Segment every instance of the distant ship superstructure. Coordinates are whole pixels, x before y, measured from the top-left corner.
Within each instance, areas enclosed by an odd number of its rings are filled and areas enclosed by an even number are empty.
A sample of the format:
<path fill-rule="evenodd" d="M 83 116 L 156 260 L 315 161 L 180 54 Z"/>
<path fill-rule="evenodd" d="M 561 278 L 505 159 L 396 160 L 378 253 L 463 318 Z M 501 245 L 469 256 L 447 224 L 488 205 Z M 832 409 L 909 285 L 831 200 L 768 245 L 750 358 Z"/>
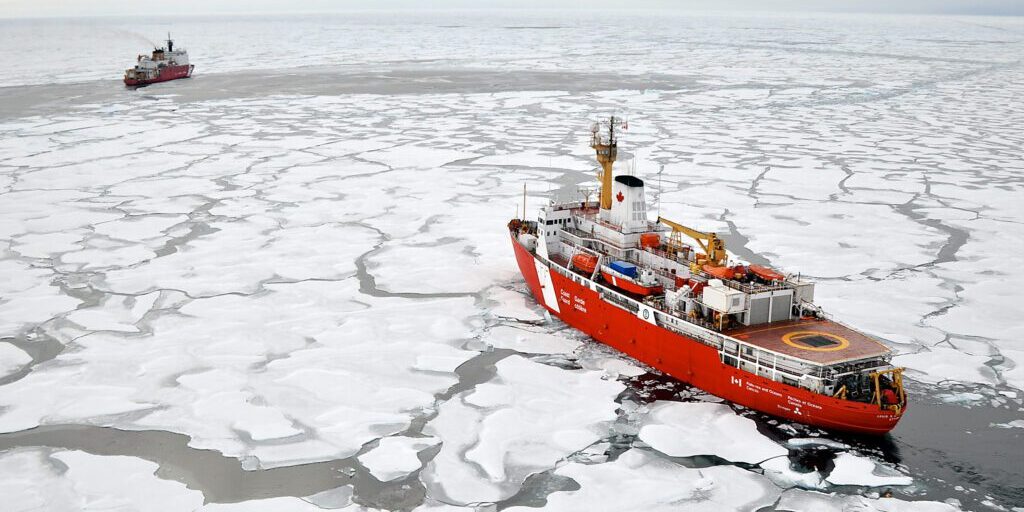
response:
<path fill-rule="evenodd" d="M 129 86 L 137 86 L 177 79 L 190 77 L 194 68 L 190 63 L 187 51 L 183 49 L 175 49 L 173 41 L 168 33 L 167 46 L 155 48 L 150 56 L 144 55 L 139 55 L 135 67 L 126 70 L 124 77 L 124 83 Z"/>
<path fill-rule="evenodd" d="M 665 219 L 649 223 L 643 180 L 630 174 L 613 175 L 613 165 L 617 157 L 617 134 L 626 124 L 615 118 L 594 125 L 591 143 L 601 167 L 599 200 L 549 204 L 541 209 L 537 220 L 512 219 L 509 228 L 519 268 L 535 298 L 552 314 L 594 338 L 676 378 L 741 405 L 806 424 L 862 433 L 883 434 L 895 427 L 906 407 L 901 368 L 890 365 L 891 351 L 880 342 L 829 318 L 813 303 L 814 283 L 761 266 L 729 263 L 724 241 L 713 233 L 702 232 Z M 684 242 L 683 236 L 697 241 L 697 247 Z"/>

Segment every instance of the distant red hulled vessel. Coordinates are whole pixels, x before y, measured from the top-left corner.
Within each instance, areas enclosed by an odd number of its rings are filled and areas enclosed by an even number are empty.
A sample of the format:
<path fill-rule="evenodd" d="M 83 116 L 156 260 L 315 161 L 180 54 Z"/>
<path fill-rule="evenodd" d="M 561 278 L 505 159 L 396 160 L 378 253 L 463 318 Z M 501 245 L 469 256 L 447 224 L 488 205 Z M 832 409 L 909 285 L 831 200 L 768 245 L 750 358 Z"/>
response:
<path fill-rule="evenodd" d="M 518 266 L 536 300 L 558 318 L 602 342 L 680 380 L 738 404 L 801 423 L 857 433 L 884 434 L 896 426 L 907 406 L 901 371 L 890 364 L 891 351 L 880 342 L 831 319 L 813 303 L 814 283 L 763 266 L 730 264 L 724 243 L 716 234 L 698 231 L 661 218 L 655 223 L 648 222 L 643 180 L 630 174 L 614 176 L 612 166 L 617 156 L 616 130 L 626 125 L 614 117 L 593 127 L 592 143 L 600 165 L 601 200 L 551 204 L 541 209 L 537 220 L 513 219 L 508 225 Z M 696 240 L 699 248 L 683 242 L 683 235 Z"/>
<path fill-rule="evenodd" d="M 124 77 L 124 83 L 128 86 L 138 86 L 190 77 L 194 68 L 189 62 L 187 50 L 181 49 L 175 50 L 173 41 L 168 34 L 167 46 L 154 49 L 151 56 L 139 55 L 135 67 L 126 70 Z"/>

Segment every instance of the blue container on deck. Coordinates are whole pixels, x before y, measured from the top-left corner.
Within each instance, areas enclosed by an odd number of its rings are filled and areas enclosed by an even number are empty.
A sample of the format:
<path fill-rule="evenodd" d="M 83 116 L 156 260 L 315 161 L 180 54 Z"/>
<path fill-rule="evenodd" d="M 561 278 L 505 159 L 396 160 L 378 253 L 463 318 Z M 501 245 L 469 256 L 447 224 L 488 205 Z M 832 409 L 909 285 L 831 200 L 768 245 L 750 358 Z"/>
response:
<path fill-rule="evenodd" d="M 637 269 L 635 265 L 631 263 L 623 261 L 612 261 L 609 265 L 610 268 L 618 272 L 631 278 L 635 278 L 637 274 Z"/>

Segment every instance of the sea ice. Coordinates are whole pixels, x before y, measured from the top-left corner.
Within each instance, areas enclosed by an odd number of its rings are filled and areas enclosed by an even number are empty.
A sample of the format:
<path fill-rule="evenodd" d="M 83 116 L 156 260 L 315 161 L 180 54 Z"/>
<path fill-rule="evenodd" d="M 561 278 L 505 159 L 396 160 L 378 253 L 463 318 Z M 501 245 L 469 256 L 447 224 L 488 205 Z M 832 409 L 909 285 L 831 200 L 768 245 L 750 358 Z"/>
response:
<path fill-rule="evenodd" d="M 0 482 L 6 510 L 20 511 L 39 510 L 150 510 L 160 512 L 174 512 L 196 510 L 203 505 L 203 493 L 188 489 L 183 483 L 157 478 L 153 473 L 159 468 L 155 463 L 137 458 L 122 456 L 99 456 L 77 451 L 55 451 L 33 448 L 0 453 L 0 474 L 6 475 Z"/>
<path fill-rule="evenodd" d="M 498 325 L 490 329 L 482 338 L 486 342 L 496 348 L 510 349 L 525 353 L 538 354 L 568 354 L 573 352 L 581 345 L 581 341 L 548 333 L 539 327 L 515 325 Z"/>
<path fill-rule="evenodd" d="M 543 310 L 532 297 L 526 294 L 501 287 L 492 287 L 487 290 L 486 299 L 496 302 L 496 305 L 490 308 L 491 314 L 496 317 L 531 322 L 543 320 Z"/>
<path fill-rule="evenodd" d="M 881 469 L 889 475 L 876 474 L 880 468 L 875 462 L 868 458 L 845 452 L 837 455 L 834 462 L 835 466 L 826 478 L 829 483 L 835 485 L 848 485 L 872 487 L 893 486 L 901 486 L 910 485 L 913 481 L 911 477 L 901 475 L 888 468 Z"/>
<path fill-rule="evenodd" d="M 788 450 L 760 434 L 753 420 L 738 415 L 726 404 L 660 401 L 650 406 L 650 410 L 644 419 L 638 437 L 654 449 L 673 457 L 689 457 L 701 455 L 713 455 L 729 461 L 756 464 L 771 458 L 786 456 Z"/>
<path fill-rule="evenodd" d="M 268 286 L 257 298 L 231 294 L 187 302 L 176 311 L 164 311 L 147 321 L 151 332 L 145 335 L 98 331 L 75 339 L 75 350 L 62 352 L 53 363 L 41 366 L 22 379 L 7 385 L 0 401 L 6 409 L 0 417 L 0 431 L 17 431 L 46 422 L 98 423 L 128 429 L 163 429 L 190 435 L 192 447 L 216 449 L 229 456 L 254 459 L 257 467 L 271 467 L 353 456 L 366 442 L 404 430 L 422 409 L 433 406 L 434 396 L 458 381 L 451 370 L 477 353 L 454 347 L 474 334 L 468 319 L 479 313 L 471 298 L 423 299 L 378 298 L 359 294 L 355 278 L 336 282 L 315 281 Z"/>
<path fill-rule="evenodd" d="M 471 163 L 475 165 L 493 165 L 517 167 L 531 167 L 553 169 L 566 169 L 576 171 L 591 171 L 598 165 L 589 158 L 580 158 L 564 155 L 547 155 L 536 152 L 516 152 L 503 154 L 495 154 L 478 158 Z"/>
<path fill-rule="evenodd" d="M 429 447 L 438 445 L 439 441 L 434 438 L 415 438 L 396 436 L 381 438 L 378 447 L 358 457 L 359 462 L 370 471 L 372 475 L 380 481 L 385 482 L 403 478 L 421 468 L 422 464 L 418 457 L 418 453 Z"/>
<path fill-rule="evenodd" d="M 932 501 L 905 501 L 893 498 L 881 498 L 875 499 L 862 496 L 851 495 L 829 494 L 799 489 L 789 489 L 782 493 L 781 498 L 776 506 L 776 510 L 790 512 L 847 512 L 851 511 L 866 512 L 958 512 L 959 508 L 945 503 Z"/>
<path fill-rule="evenodd" d="M 443 443 L 440 452 L 420 474 L 430 495 L 447 502 L 470 503 L 498 501 L 513 495 L 530 474 L 552 467 L 561 459 L 592 444 L 605 434 L 618 406 L 613 400 L 625 387 L 620 383 L 603 379 L 599 372 L 569 371 L 533 362 L 518 356 L 512 356 L 497 362 L 495 379 L 440 405 L 438 416 L 425 425 L 424 432 L 440 438 Z M 470 430 L 465 425 L 479 425 Z"/>
<path fill-rule="evenodd" d="M 992 385 L 996 383 L 998 378 L 994 370 L 986 364 L 990 361 L 992 357 L 969 355 L 957 350 L 943 347 L 924 348 L 918 353 L 898 355 L 892 359 L 894 364 L 907 367 L 911 376 L 924 382 L 931 383 L 938 383 L 944 381 L 953 381 L 976 384 Z"/>
<path fill-rule="evenodd" d="M 360 154 L 360 158 L 385 164 L 393 168 L 409 168 L 432 169 L 443 166 L 445 164 L 457 161 L 482 156 L 479 154 L 456 150 L 433 147 L 416 144 L 411 144 L 372 151 Z"/>
<path fill-rule="evenodd" d="M 697 469 L 683 467 L 645 451 L 635 448 L 621 454 L 614 462 L 599 464 L 570 463 L 555 470 L 555 474 L 571 478 L 579 484 L 580 490 L 556 492 L 548 496 L 545 510 L 562 511 L 602 511 L 617 512 L 626 510 L 669 511 L 683 510 L 715 512 L 729 510 L 753 511 L 771 505 L 778 498 L 780 491 L 766 477 L 732 466 L 714 466 Z M 528 512 L 535 509 L 527 507 L 510 507 L 508 512 Z"/>
<path fill-rule="evenodd" d="M 108 296 L 102 306 L 98 306 L 76 310 L 66 316 L 67 319 L 90 331 L 111 331 L 140 332 L 136 325 L 141 319 L 153 306 L 160 294 L 159 292 L 152 292 L 146 295 L 123 297 L 125 296 Z"/>
<path fill-rule="evenodd" d="M 0 274 L 6 277 L 0 281 L 0 314 L 0 337 L 11 336 L 26 326 L 40 324 L 60 314 L 73 310 L 80 302 L 76 299 L 61 293 L 60 287 L 52 283 L 57 276 L 52 270 L 32 266 L 16 260 L 0 260 Z"/>
<path fill-rule="evenodd" d="M 781 456 L 764 461 L 759 464 L 764 469 L 764 475 L 777 485 L 784 488 L 795 487 L 814 489 L 827 487 L 824 483 L 822 475 L 818 471 L 803 472 L 798 472 L 792 468 L 789 458 L 785 456 Z"/>
<path fill-rule="evenodd" d="M 0 378 L 5 377 L 19 370 L 32 361 L 31 356 L 12 344 L 7 342 L 0 342 Z"/>

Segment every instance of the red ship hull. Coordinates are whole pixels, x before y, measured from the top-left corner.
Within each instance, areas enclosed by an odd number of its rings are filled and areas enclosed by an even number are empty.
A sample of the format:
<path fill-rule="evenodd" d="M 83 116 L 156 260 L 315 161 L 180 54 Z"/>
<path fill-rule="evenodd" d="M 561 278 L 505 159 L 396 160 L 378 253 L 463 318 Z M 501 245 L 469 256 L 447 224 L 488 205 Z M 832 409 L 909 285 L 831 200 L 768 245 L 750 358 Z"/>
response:
<path fill-rule="evenodd" d="M 194 68 L 194 65 L 184 65 L 180 66 L 168 66 L 161 69 L 159 74 L 155 77 L 150 79 L 136 79 L 125 77 L 123 82 L 128 86 L 137 86 L 144 85 L 178 79 L 189 78 Z"/>
<path fill-rule="evenodd" d="M 894 428 L 903 412 L 884 410 L 875 405 L 834 398 L 778 382 L 723 364 L 716 349 L 684 336 L 647 322 L 629 312 L 602 300 L 596 292 L 549 269 L 516 240 L 513 234 L 512 240 L 518 265 L 535 299 L 550 312 L 568 324 L 601 342 L 669 375 L 719 397 L 749 408 L 797 422 L 824 428 L 864 434 L 882 435 Z M 545 295 L 538 272 L 546 272 L 554 289 Z M 548 304 L 549 300 L 556 301 L 555 308 Z"/>

